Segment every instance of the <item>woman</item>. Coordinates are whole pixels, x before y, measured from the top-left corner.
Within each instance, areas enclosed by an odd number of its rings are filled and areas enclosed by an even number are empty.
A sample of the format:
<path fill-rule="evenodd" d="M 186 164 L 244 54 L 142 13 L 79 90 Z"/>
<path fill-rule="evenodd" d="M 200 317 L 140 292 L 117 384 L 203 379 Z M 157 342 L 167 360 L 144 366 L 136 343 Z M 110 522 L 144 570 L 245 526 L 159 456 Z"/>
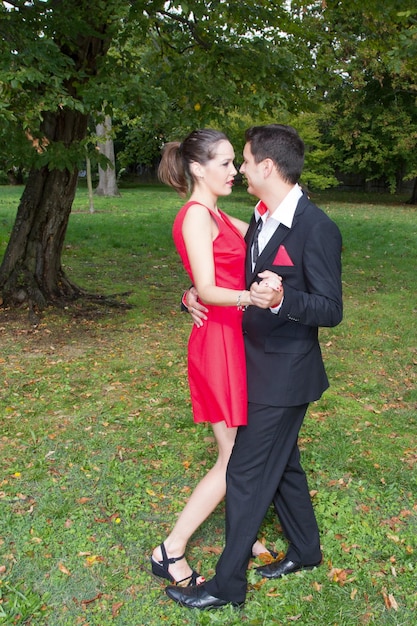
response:
<path fill-rule="evenodd" d="M 173 237 L 184 266 L 202 301 L 208 309 L 209 322 L 201 327 L 193 326 L 188 345 L 188 372 L 194 422 L 211 422 L 218 449 L 218 460 L 196 487 L 171 532 L 162 544 L 154 549 L 151 559 L 153 573 L 176 584 L 193 585 L 203 582 L 204 578 L 192 570 L 185 559 L 184 553 L 189 538 L 225 496 L 226 486 L 225 479 L 227 465 L 235 439 L 237 427 L 247 423 L 246 369 L 242 329 L 242 308 L 251 304 L 250 292 L 245 289 L 245 233 L 249 225 L 220 211 L 217 205 L 218 197 L 230 195 L 237 171 L 234 165 L 234 150 L 226 135 L 216 130 L 204 129 L 192 132 L 182 143 L 170 142 L 165 147 L 158 173 L 160 180 L 172 187 L 183 197 L 191 194 L 189 199 L 176 216 L 173 227 Z M 258 540 L 253 547 L 254 557 L 266 550 Z"/>

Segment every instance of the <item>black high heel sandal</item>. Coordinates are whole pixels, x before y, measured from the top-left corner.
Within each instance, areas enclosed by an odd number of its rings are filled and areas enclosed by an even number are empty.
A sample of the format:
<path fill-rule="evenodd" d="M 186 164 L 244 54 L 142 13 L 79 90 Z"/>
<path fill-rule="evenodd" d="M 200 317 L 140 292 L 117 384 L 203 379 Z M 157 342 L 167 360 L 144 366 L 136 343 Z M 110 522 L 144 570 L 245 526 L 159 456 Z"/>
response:
<path fill-rule="evenodd" d="M 169 572 L 169 565 L 173 564 L 183 559 L 185 555 L 177 557 L 168 558 L 164 544 L 163 542 L 160 546 L 162 557 L 162 561 L 155 561 L 152 556 L 150 557 L 153 575 L 169 580 L 173 585 L 180 585 L 189 579 L 188 585 L 181 585 L 188 587 L 197 585 L 197 579 L 203 577 L 193 569 L 191 575 L 177 582 Z"/>

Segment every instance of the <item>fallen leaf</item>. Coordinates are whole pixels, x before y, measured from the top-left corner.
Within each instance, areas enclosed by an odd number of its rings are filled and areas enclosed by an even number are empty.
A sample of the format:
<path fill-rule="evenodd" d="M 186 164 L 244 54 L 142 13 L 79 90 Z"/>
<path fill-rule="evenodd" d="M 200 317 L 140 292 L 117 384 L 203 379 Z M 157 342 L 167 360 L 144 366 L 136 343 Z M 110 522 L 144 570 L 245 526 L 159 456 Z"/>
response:
<path fill-rule="evenodd" d="M 385 605 L 387 609 L 388 610 L 392 609 L 396 611 L 398 610 L 398 605 L 393 594 L 388 594 L 384 591 L 382 592 L 383 596 Z"/>
<path fill-rule="evenodd" d="M 38 544 L 42 543 L 42 539 L 38 537 L 33 537 L 32 536 L 31 541 Z"/>
<path fill-rule="evenodd" d="M 81 605 L 87 605 L 92 603 L 101 598 L 103 595 L 102 593 L 98 593 L 96 596 L 90 599 L 84 600 L 81 601 Z"/>
<path fill-rule="evenodd" d="M 104 561 L 104 558 L 98 555 L 91 555 L 86 557 L 86 563 L 87 567 L 92 567 L 95 563 Z"/>
<path fill-rule="evenodd" d="M 348 582 L 352 582 L 353 579 L 348 579 L 347 576 L 352 573 L 353 570 L 347 569 L 336 568 L 332 568 L 328 575 L 329 579 L 343 586 Z"/>
<path fill-rule="evenodd" d="M 259 554 L 256 558 L 260 560 L 261 563 L 266 565 L 271 563 L 278 559 L 282 559 L 284 557 L 284 553 L 282 552 L 279 553 L 276 558 L 273 557 L 270 552 L 266 550 L 266 551 Z"/>
<path fill-rule="evenodd" d="M 353 544 L 350 546 L 349 546 L 344 543 L 342 543 L 341 546 L 343 551 L 347 553 L 351 553 L 349 552 L 354 549 L 358 549 L 361 547 L 357 544 Z"/>
<path fill-rule="evenodd" d="M 119 602 L 112 605 L 112 616 L 113 618 L 117 617 L 121 607 L 123 606 L 123 602 Z"/>
<path fill-rule="evenodd" d="M 210 546 L 203 546 L 202 551 L 206 553 L 210 553 L 212 554 L 219 555 L 222 553 L 223 549 L 222 547 Z"/>
<path fill-rule="evenodd" d="M 60 562 L 58 565 L 58 569 L 64 574 L 70 576 L 71 576 L 71 574 L 69 570 Z"/>

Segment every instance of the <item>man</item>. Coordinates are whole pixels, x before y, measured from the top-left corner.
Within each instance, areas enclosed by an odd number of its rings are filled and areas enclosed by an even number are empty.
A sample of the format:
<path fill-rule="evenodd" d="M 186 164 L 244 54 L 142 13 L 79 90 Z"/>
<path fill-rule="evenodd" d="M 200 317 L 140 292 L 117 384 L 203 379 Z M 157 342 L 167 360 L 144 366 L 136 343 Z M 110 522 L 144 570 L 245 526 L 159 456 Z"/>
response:
<path fill-rule="evenodd" d="M 309 403 L 318 399 L 328 386 L 318 339 L 318 328 L 336 326 L 342 320 L 341 237 L 339 230 L 326 214 L 311 202 L 298 185 L 304 162 L 304 143 L 292 127 L 274 124 L 250 128 L 245 135 L 244 161 L 240 169 L 247 179 L 249 193 L 259 198 L 247 235 L 247 283 L 254 306 L 246 308 L 243 321 L 248 379 L 248 425 L 239 428 L 227 472 L 226 513 L 226 543 L 212 579 L 201 585 L 187 588 L 168 586 L 166 592 L 171 599 L 190 608 L 211 609 L 230 604 L 240 607 L 246 598 L 246 572 L 254 541 L 269 506 L 272 501 L 289 546 L 283 559 L 258 568 L 260 576 L 276 578 L 304 569 L 310 569 L 320 564 L 322 558 L 319 534 L 305 474 L 301 466 L 297 439 Z M 194 301 L 193 309 L 200 306 Z"/>

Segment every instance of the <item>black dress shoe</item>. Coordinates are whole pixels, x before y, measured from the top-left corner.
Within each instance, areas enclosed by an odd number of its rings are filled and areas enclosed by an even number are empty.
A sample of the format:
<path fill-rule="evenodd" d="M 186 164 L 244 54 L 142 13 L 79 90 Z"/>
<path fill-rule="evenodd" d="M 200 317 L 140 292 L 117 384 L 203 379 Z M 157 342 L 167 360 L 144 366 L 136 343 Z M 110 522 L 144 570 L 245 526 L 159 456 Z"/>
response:
<path fill-rule="evenodd" d="M 302 570 L 309 570 L 320 565 L 320 561 L 313 564 L 305 565 L 299 562 L 294 562 L 285 557 L 278 561 L 256 568 L 256 570 L 262 577 L 272 579 L 278 578 Z"/>
<path fill-rule="evenodd" d="M 182 587 L 171 585 L 166 587 L 166 594 L 173 600 L 182 606 L 189 608 L 196 608 L 202 610 L 220 608 L 229 604 L 236 606 L 242 606 L 244 603 L 235 603 L 227 601 L 211 595 L 204 589 L 204 584 L 199 584 L 201 585 L 186 587 Z"/>

